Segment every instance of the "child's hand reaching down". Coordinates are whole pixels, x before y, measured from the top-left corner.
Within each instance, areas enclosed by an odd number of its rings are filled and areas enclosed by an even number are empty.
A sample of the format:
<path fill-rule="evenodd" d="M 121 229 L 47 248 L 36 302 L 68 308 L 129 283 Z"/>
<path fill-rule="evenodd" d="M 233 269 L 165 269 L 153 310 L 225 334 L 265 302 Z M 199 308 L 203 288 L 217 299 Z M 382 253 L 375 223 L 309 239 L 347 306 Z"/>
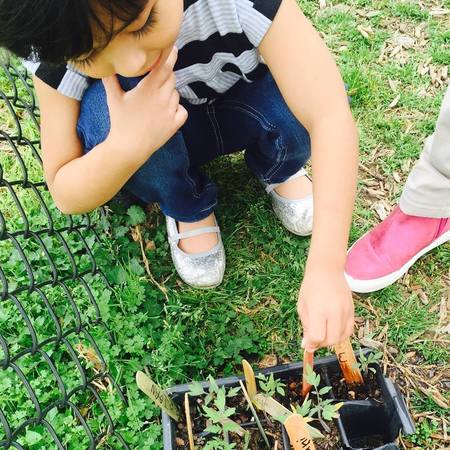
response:
<path fill-rule="evenodd" d="M 145 76 L 135 88 L 127 92 L 123 91 L 116 76 L 113 76 L 103 79 L 106 92 L 111 121 L 111 129 L 108 139 L 113 148 L 120 152 L 124 151 L 131 160 L 143 163 L 158 149 L 168 141 L 187 120 L 187 112 L 184 107 L 180 105 L 180 97 L 175 87 L 176 83 L 173 69 L 177 59 L 177 50 L 174 48 L 166 60 Z"/>
<path fill-rule="evenodd" d="M 298 303 L 298 312 L 303 325 L 304 336 L 302 346 L 307 350 L 311 352 L 321 347 L 334 345 L 343 341 L 353 333 L 354 321 L 354 306 L 352 296 L 343 273 L 320 269 L 315 269 L 306 273 L 300 291 Z"/>

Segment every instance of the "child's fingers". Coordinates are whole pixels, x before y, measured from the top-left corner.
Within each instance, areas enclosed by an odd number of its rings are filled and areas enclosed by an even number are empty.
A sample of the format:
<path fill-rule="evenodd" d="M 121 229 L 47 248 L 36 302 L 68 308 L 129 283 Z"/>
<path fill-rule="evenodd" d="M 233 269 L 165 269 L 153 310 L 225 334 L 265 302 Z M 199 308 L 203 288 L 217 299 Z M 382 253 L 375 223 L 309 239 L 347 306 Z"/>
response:
<path fill-rule="evenodd" d="M 326 336 L 326 323 L 325 319 L 319 319 L 315 318 L 310 320 L 307 326 L 305 327 L 303 345 L 306 351 L 313 352 L 322 346 L 325 340 Z"/>
<path fill-rule="evenodd" d="M 301 347 L 308 353 L 313 353 L 320 347 L 312 345 L 311 345 L 309 341 L 306 337 L 303 337 L 301 343 Z"/>
<path fill-rule="evenodd" d="M 173 73 L 174 66 L 177 60 L 178 56 L 178 50 L 174 47 L 164 63 L 160 65 L 143 78 L 139 84 L 146 85 L 150 83 L 155 85 L 159 87 L 163 85 Z"/>
<path fill-rule="evenodd" d="M 177 111 L 176 111 L 174 120 L 177 130 L 182 127 L 188 118 L 188 113 L 186 109 L 181 105 L 179 105 Z"/>
<path fill-rule="evenodd" d="M 175 90 L 173 90 L 169 100 L 169 107 L 171 111 L 176 111 L 178 108 L 180 101 L 180 97 L 179 93 Z"/>
<path fill-rule="evenodd" d="M 165 63 L 156 68 L 153 72 L 154 79 L 156 83 L 160 86 L 164 84 L 173 74 L 174 66 L 177 60 L 178 56 L 178 51 L 173 49 Z"/>
<path fill-rule="evenodd" d="M 178 58 L 178 49 L 175 47 L 173 47 L 173 48 L 167 59 L 165 64 L 167 67 L 167 68 L 171 73 L 174 69 L 174 67 Z"/>
<path fill-rule="evenodd" d="M 308 352 L 313 353 L 319 349 L 321 347 L 318 345 L 314 345 L 310 343 L 309 342 L 307 339 L 305 339 L 304 344 L 304 349 Z"/>
<path fill-rule="evenodd" d="M 354 325 L 354 321 L 353 316 L 348 316 L 344 315 L 339 321 L 337 317 L 332 317 L 332 319 L 327 321 L 327 325 L 326 346 L 333 346 L 339 343 L 344 341 L 353 334 Z"/>
<path fill-rule="evenodd" d="M 340 321 L 335 319 L 327 321 L 326 340 L 326 346 L 332 346 L 340 342 L 344 339 L 344 330 Z"/>
<path fill-rule="evenodd" d="M 354 321 L 352 320 L 347 323 L 345 328 L 343 341 L 351 336 L 353 336 L 352 335 L 354 331 Z"/>
<path fill-rule="evenodd" d="M 176 78 L 174 73 L 172 71 L 171 73 L 161 87 L 161 90 L 167 90 L 167 94 L 169 94 L 176 89 Z"/>
<path fill-rule="evenodd" d="M 116 75 L 113 75 L 102 79 L 103 84 L 105 88 L 108 103 L 115 100 L 119 99 L 123 94 L 123 90 L 120 84 Z"/>

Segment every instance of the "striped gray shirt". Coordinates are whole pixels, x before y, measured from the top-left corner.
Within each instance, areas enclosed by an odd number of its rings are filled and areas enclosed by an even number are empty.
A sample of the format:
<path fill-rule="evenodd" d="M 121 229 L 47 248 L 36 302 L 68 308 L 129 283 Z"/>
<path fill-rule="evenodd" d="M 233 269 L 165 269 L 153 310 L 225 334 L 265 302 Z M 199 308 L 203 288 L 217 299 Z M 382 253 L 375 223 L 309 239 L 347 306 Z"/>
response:
<path fill-rule="evenodd" d="M 184 0 L 184 14 L 181 29 L 176 44 L 179 51 L 177 62 L 174 69 L 177 82 L 177 89 L 182 97 L 193 104 L 202 104 L 223 94 L 241 79 L 251 82 L 267 69 L 261 59 L 258 49 L 278 10 L 282 0 Z M 40 62 L 26 62 L 25 64 L 29 71 L 64 95 L 80 100 L 92 80 L 78 71 L 70 64 L 56 68 Z"/>

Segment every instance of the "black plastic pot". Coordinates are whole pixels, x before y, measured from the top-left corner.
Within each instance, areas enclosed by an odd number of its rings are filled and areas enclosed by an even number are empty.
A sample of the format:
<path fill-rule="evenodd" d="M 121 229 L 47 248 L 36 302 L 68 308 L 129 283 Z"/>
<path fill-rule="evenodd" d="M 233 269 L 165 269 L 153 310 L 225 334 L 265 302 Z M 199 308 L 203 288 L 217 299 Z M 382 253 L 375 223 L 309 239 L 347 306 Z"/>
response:
<path fill-rule="evenodd" d="M 335 421 L 341 438 L 341 450 L 399 450 L 395 442 L 400 432 L 406 435 L 415 433 L 415 428 L 406 406 L 404 399 L 397 386 L 390 380 L 384 377 L 379 366 L 373 365 L 377 372 L 377 379 L 382 395 L 382 401 L 367 400 L 361 401 L 349 401 L 344 399 L 344 405 L 340 411 L 340 418 Z M 291 377 L 297 377 L 302 373 L 303 363 L 294 363 L 261 370 L 257 373 L 269 374 L 273 373 L 276 378 L 287 379 Z M 336 357 L 327 357 L 315 360 L 314 370 L 320 374 L 325 384 L 329 384 L 329 376 L 340 369 Z M 176 450 L 176 422 L 163 412 L 162 417 L 164 444 L 164 450 Z M 176 403 L 183 405 L 184 394 L 190 390 L 188 383 L 170 388 L 168 392 Z M 217 384 L 228 388 L 238 386 L 243 377 L 230 377 L 217 380 Z M 283 449 L 287 450 L 291 448 L 287 434 L 283 428 Z M 361 441 L 372 440 L 377 442 L 376 446 L 360 446 Z M 209 386 L 209 382 L 201 383 L 206 390 Z"/>

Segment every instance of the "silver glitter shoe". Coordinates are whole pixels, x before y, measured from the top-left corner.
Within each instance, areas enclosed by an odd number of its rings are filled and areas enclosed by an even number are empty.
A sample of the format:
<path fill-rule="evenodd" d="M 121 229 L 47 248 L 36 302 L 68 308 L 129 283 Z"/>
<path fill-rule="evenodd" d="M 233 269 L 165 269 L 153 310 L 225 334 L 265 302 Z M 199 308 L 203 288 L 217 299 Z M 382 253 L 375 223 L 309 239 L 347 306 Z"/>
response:
<path fill-rule="evenodd" d="M 265 184 L 266 192 L 271 196 L 273 209 L 275 213 L 282 223 L 284 227 L 294 234 L 301 236 L 308 236 L 312 234 L 313 226 L 313 196 L 312 194 L 302 199 L 294 200 L 285 198 L 279 195 L 275 190 L 281 183 L 277 184 Z M 287 181 L 303 176 L 308 176 L 306 171 L 302 168 L 301 170 L 286 180 Z"/>
<path fill-rule="evenodd" d="M 206 227 L 181 233 L 179 233 L 176 221 L 172 218 L 166 216 L 166 224 L 172 259 L 179 275 L 184 282 L 193 287 L 206 289 L 216 287 L 222 282 L 225 269 L 225 253 L 222 241 L 219 227 Z M 210 250 L 206 252 L 194 254 L 189 254 L 180 249 L 178 244 L 181 239 L 198 236 L 207 233 L 218 233 L 218 243 Z"/>

